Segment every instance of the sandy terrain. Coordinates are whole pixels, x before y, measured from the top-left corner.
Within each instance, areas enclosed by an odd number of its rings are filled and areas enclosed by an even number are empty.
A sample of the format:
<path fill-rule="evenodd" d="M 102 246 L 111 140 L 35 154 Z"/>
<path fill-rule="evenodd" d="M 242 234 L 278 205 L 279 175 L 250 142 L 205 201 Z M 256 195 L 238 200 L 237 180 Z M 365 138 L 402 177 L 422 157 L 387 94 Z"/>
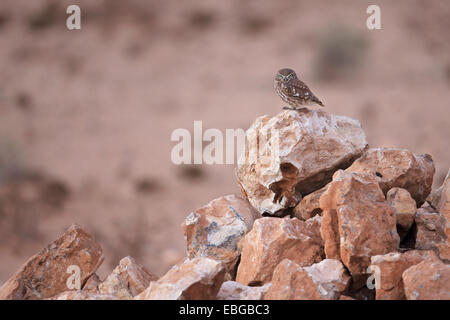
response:
<path fill-rule="evenodd" d="M 23 214 L 24 221 L 2 237 L 0 245 L 0 284 L 6 280 L 26 259 L 56 237 L 73 222 L 81 223 L 96 236 L 104 248 L 106 260 L 99 273 L 104 277 L 125 255 L 131 255 L 155 273 L 162 274 L 185 253 L 181 222 L 192 210 L 221 195 L 239 192 L 235 179 L 233 165 L 176 166 L 171 162 L 170 153 L 175 143 L 170 141 L 171 132 L 178 127 L 193 130 L 193 120 L 203 120 L 203 128 L 246 128 L 260 115 L 277 113 L 282 105 L 272 88 L 274 73 L 281 67 L 292 67 L 326 105 L 329 112 L 359 119 L 366 131 L 370 145 L 406 148 L 414 152 L 431 154 L 436 164 L 436 185 L 442 181 L 450 163 L 450 62 L 448 34 L 450 27 L 450 1 L 378 1 L 382 11 L 382 30 L 368 30 L 365 24 L 367 7 L 373 1 L 205 1 L 162 1 L 76 0 L 82 11 L 82 30 L 68 31 L 65 25 L 65 8 L 75 1 L 1 0 L 0 5 L 0 160 L 19 170 L 30 168 L 57 179 L 67 190 L 69 196 L 62 206 L 50 213 L 40 212 L 37 219 Z M 341 38 L 347 44 L 342 53 L 333 41 Z M 349 60 L 339 61 L 339 53 Z"/>

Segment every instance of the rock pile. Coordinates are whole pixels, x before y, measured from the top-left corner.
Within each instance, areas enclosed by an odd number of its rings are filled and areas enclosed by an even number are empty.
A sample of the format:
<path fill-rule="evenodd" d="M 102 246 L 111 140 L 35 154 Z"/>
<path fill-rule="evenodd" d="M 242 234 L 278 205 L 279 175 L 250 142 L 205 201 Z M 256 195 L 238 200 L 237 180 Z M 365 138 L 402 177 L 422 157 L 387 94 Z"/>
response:
<path fill-rule="evenodd" d="M 130 257 L 125 257 L 103 282 L 95 273 L 103 260 L 101 246 L 81 227 L 73 225 L 58 239 L 26 262 L 0 289 L 0 299 L 56 299 L 63 300 L 84 299 L 88 300 L 123 299 L 240 299 L 315 299 L 322 300 L 383 299 L 450 299 L 450 253 L 448 241 L 450 234 L 450 171 L 441 187 L 431 193 L 434 171 L 433 159 L 428 155 L 417 155 L 403 149 L 383 148 L 369 149 L 365 135 L 358 121 L 345 117 L 330 115 L 322 111 L 284 111 L 272 118 L 265 116 L 257 119 L 247 132 L 247 147 L 236 168 L 236 175 L 244 197 L 229 195 L 214 200 L 188 215 L 182 225 L 187 243 L 187 257 L 173 267 L 159 279 Z M 79 274 L 67 272 L 75 265 Z"/>

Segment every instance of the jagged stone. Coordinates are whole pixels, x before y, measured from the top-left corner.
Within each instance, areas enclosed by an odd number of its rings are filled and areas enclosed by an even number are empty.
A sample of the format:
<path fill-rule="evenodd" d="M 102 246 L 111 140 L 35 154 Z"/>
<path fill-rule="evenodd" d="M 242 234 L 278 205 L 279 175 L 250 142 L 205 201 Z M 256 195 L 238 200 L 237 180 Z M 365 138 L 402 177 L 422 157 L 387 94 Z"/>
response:
<path fill-rule="evenodd" d="M 278 263 L 285 258 L 287 258 L 302 266 L 310 265 L 315 262 L 319 262 L 323 257 L 323 244 L 320 235 L 320 217 L 314 218 L 307 222 L 301 221 L 296 218 L 287 218 L 265 217 L 255 221 L 253 228 L 244 238 L 241 244 L 242 248 L 241 260 L 238 267 L 236 281 L 245 285 L 251 285 L 262 284 L 270 282 L 273 271 Z"/>
<path fill-rule="evenodd" d="M 68 288 L 67 281 L 70 276 L 77 277 L 77 271 L 79 271 L 79 282 L 80 288 L 89 277 L 94 274 L 103 261 L 104 257 L 101 247 L 89 233 L 80 226 L 74 224 L 69 228 L 57 239 L 27 261 L 0 289 L 0 300 L 44 299 L 52 297 L 60 293 L 73 288 Z M 77 284 L 75 277 L 73 284 Z"/>

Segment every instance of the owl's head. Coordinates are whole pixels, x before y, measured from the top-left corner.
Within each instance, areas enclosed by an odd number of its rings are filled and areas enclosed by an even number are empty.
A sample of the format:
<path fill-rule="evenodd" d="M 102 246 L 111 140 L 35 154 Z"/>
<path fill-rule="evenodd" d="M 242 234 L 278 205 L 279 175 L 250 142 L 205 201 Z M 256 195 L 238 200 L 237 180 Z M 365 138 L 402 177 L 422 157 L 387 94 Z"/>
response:
<path fill-rule="evenodd" d="M 278 71 L 275 77 L 275 81 L 283 82 L 287 82 L 289 81 L 297 78 L 297 76 L 294 70 L 287 68 L 283 68 Z"/>

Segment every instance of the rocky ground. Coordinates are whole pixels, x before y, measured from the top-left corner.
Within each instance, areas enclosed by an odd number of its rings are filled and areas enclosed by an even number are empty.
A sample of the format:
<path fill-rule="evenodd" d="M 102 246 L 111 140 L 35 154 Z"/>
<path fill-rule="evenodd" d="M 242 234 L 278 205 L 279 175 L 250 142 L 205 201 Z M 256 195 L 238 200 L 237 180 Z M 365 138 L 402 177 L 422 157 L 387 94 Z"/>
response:
<path fill-rule="evenodd" d="M 357 120 L 320 111 L 284 111 L 271 118 L 266 116 L 256 119 L 246 134 L 247 147 L 236 168 L 237 178 L 243 195 L 224 195 L 187 215 L 183 225 L 188 255 L 159 278 L 131 257 L 125 257 L 106 279 L 101 279 L 96 273 L 104 258 L 100 244 L 83 227 L 73 225 L 61 236 L 27 261 L 0 289 L 0 299 L 104 300 L 109 299 L 240 299 L 294 299 L 339 300 L 360 299 L 395 300 L 450 299 L 450 170 L 442 186 L 432 191 L 435 164 L 429 154 L 415 154 L 405 149 L 385 148 L 369 148 L 365 134 Z M 67 269 L 79 267 L 78 287 L 71 287 L 72 275 Z M 257 141 L 268 141 L 260 145 Z"/>

